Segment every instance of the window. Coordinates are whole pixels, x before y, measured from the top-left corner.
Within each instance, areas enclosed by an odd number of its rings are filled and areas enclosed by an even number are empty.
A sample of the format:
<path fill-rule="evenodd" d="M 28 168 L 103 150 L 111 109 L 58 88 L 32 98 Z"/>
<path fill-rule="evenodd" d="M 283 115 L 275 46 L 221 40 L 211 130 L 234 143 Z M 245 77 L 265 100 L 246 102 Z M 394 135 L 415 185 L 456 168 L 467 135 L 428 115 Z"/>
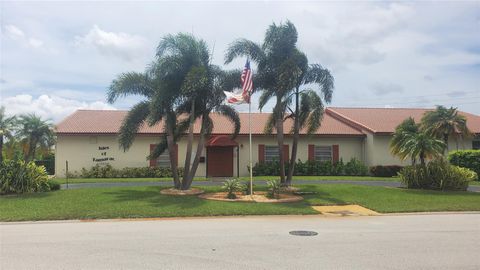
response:
<path fill-rule="evenodd" d="M 315 157 L 315 161 L 323 161 L 321 162 L 328 161 L 332 161 L 332 146 L 315 146 L 314 157 Z"/>
<path fill-rule="evenodd" d="M 168 150 L 166 150 L 157 158 L 156 162 L 156 166 L 162 168 L 170 168 L 170 161 L 169 154 Z"/>
<path fill-rule="evenodd" d="M 475 150 L 480 150 L 480 137 L 477 137 L 473 139 L 472 144 L 472 149 Z"/>
<path fill-rule="evenodd" d="M 278 146 L 265 146 L 265 162 L 269 162 L 278 161 L 279 159 L 279 155 Z"/>

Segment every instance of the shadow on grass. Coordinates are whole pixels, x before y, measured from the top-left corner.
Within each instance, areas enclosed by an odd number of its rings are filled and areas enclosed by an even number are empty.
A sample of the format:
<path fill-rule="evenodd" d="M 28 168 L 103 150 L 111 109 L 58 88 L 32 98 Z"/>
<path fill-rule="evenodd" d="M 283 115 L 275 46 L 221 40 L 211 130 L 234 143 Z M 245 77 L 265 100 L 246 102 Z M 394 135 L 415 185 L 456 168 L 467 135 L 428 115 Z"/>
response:
<path fill-rule="evenodd" d="M 205 203 L 205 200 L 203 200 L 194 195 L 187 196 L 183 196 L 167 195 L 160 194 L 160 190 L 168 187 L 162 187 L 150 186 L 142 190 L 134 189 L 125 189 L 114 191 L 107 191 L 103 193 L 114 196 L 117 202 L 138 201 L 142 201 L 150 204 L 156 207 L 163 207 L 173 205 L 175 205 L 181 208 L 185 208 L 185 209 L 198 207 Z"/>
<path fill-rule="evenodd" d="M 345 201 L 340 199 L 333 196 L 329 193 L 322 190 L 321 186 L 315 185 L 302 185 L 301 190 L 304 191 L 314 191 L 315 193 L 316 194 L 309 195 L 305 195 L 303 196 L 307 202 L 311 199 L 319 199 L 329 204 L 344 205 L 349 203 Z"/>
<path fill-rule="evenodd" d="M 53 195 L 51 194 L 58 191 L 50 191 L 48 192 L 29 193 L 17 194 L 4 194 L 0 195 L 0 199 L 4 199 L 6 200 L 13 199 L 17 200 L 37 198 L 45 198 Z"/>
<path fill-rule="evenodd" d="M 416 189 L 410 188 L 412 189 L 404 188 L 397 188 L 400 190 L 405 193 L 419 195 L 423 195 L 444 196 L 471 196 L 475 197 L 476 196 L 480 197 L 480 193 L 479 192 L 467 191 L 458 191 L 440 190 L 420 189 Z"/>

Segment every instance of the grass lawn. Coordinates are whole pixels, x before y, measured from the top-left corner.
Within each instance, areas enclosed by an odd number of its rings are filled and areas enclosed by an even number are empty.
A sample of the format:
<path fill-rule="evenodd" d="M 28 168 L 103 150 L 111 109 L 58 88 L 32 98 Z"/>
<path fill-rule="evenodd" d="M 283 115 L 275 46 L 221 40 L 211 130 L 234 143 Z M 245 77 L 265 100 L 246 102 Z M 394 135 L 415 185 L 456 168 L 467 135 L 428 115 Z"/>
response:
<path fill-rule="evenodd" d="M 69 183 L 94 183 L 117 182 L 154 182 L 161 181 L 170 182 L 173 180 L 170 178 L 71 178 L 68 179 Z M 341 180 L 364 181 L 399 181 L 399 177 L 383 177 L 361 176 L 294 176 L 294 180 Z M 272 176 L 257 176 L 253 179 L 259 181 L 264 181 L 272 179 L 278 179 L 278 177 Z M 65 178 L 56 178 L 55 180 L 63 184 L 67 183 Z M 205 181 L 209 179 L 203 177 L 199 177 L 194 179 L 194 181 Z M 239 177 L 239 180 L 248 181 L 250 177 Z"/>
<path fill-rule="evenodd" d="M 288 204 L 275 204 L 209 201 L 190 196 L 186 197 L 160 195 L 160 187 L 124 187 L 64 190 L 46 193 L 6 196 L 0 196 L 0 221 L 7 221 L 109 218 L 164 217 L 183 216 L 254 215 L 317 214 L 309 205 L 320 205 L 356 203 L 379 212 L 452 211 L 480 211 L 480 193 L 466 192 L 448 192 L 413 190 L 394 188 L 347 185 L 325 184 L 321 185 L 301 185 L 302 190 L 316 191 L 317 194 L 304 196 L 306 201 Z M 201 187 L 208 192 L 219 191 L 220 187 Z"/>

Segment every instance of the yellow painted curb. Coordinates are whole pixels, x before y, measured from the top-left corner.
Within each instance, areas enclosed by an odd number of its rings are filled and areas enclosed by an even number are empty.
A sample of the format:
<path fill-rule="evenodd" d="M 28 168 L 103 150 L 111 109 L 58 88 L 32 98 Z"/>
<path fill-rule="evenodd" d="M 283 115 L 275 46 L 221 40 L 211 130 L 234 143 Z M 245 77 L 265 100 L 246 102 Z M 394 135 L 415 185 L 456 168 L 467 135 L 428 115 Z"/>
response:
<path fill-rule="evenodd" d="M 324 215 L 331 216 L 375 216 L 380 215 L 380 214 L 374 211 L 359 205 L 336 205 L 334 206 L 312 206 L 313 209 L 319 212 Z"/>

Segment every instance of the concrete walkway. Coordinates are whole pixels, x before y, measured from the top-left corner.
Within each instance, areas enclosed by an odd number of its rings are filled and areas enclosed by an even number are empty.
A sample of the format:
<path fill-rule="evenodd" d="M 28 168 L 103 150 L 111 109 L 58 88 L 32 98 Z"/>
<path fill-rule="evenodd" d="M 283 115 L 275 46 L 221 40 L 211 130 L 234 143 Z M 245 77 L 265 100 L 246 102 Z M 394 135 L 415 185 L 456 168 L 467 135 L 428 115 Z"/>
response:
<path fill-rule="evenodd" d="M 76 183 L 68 185 L 68 189 L 91 188 L 119 187 L 127 187 L 150 186 L 171 186 L 172 182 L 169 181 L 165 182 L 158 181 L 154 182 L 122 182 L 100 183 Z M 296 185 L 321 184 L 349 184 L 371 186 L 396 187 L 401 187 L 401 183 L 392 181 L 365 181 L 343 180 L 295 180 L 292 182 Z M 219 186 L 223 185 L 223 182 L 213 181 L 194 181 L 192 186 Z M 476 192 L 480 192 L 480 186 L 469 186 L 468 191 Z M 259 185 L 265 185 L 267 181 L 255 181 L 254 184 Z M 62 184 L 60 189 L 65 189 L 67 188 L 66 184 Z"/>

